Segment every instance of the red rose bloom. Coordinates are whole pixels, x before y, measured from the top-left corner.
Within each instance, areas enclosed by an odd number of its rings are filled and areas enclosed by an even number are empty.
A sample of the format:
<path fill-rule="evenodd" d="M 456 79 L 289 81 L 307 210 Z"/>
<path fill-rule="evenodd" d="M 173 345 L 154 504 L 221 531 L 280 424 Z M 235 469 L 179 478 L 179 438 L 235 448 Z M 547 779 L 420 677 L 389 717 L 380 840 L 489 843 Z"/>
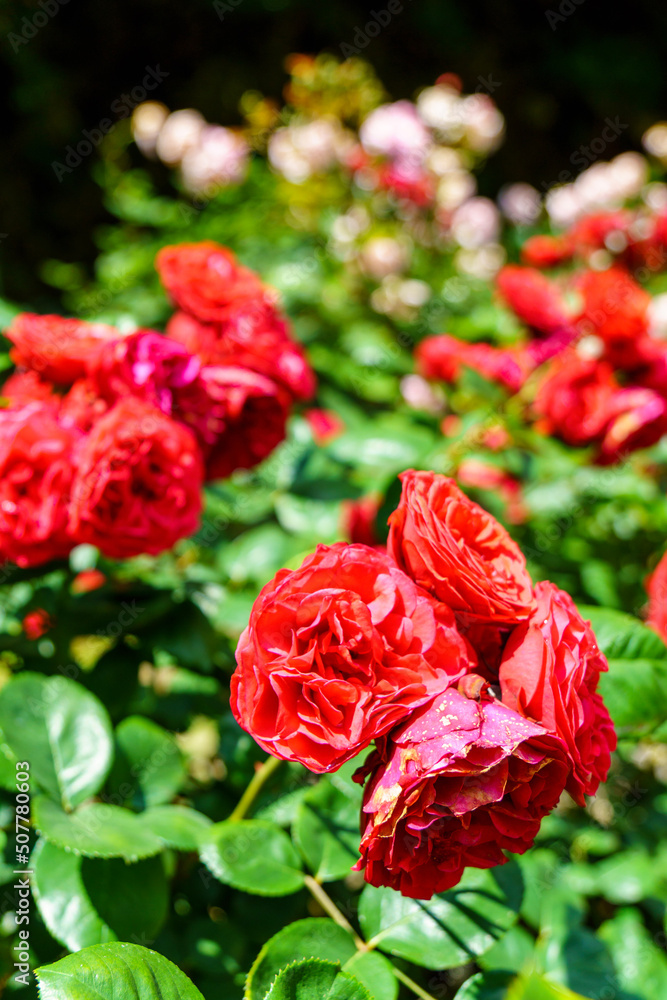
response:
<path fill-rule="evenodd" d="M 430 472 L 416 472 L 411 470 L 401 474 L 402 493 L 399 505 L 389 518 L 388 550 L 400 567 L 422 587 L 452 608 L 461 624 L 466 625 L 476 622 L 514 622 L 528 615 L 533 606 L 532 586 L 523 555 L 504 528 L 487 512 L 466 497 L 452 479 Z"/>
<path fill-rule="evenodd" d="M 54 387 L 51 383 L 41 378 L 36 372 L 28 370 L 13 373 L 7 380 L 0 391 L 0 396 L 7 400 L 13 408 L 20 407 L 28 403 L 36 401 L 50 402 L 56 410 L 60 403 L 60 399 L 53 391 Z"/>
<path fill-rule="evenodd" d="M 662 557 L 646 582 L 646 587 L 649 598 L 647 624 L 656 630 L 665 642 L 667 642 L 667 552 Z"/>
<path fill-rule="evenodd" d="M 534 268 L 550 268 L 566 262 L 573 256 L 573 249 L 570 241 L 562 236 L 536 235 L 528 239 L 523 245 L 521 252 L 521 257 L 524 264 Z"/>
<path fill-rule="evenodd" d="M 579 805 L 584 805 L 584 794 L 592 795 L 606 778 L 610 765 L 610 752 L 616 747 L 616 738 L 611 720 L 597 689 L 600 673 L 608 669 L 606 659 L 599 649 L 590 625 L 582 619 L 570 597 L 546 581 L 535 586 L 536 607 L 527 622 L 517 625 L 507 642 L 499 672 L 503 703 L 562 739 L 573 764 L 573 771 L 566 784 L 567 790 Z"/>
<path fill-rule="evenodd" d="M 414 713 L 409 720 L 386 737 L 358 775 L 358 780 L 372 772 L 364 794 L 360 869 L 365 865 L 365 880 L 376 886 L 389 886 L 412 898 L 427 899 L 458 884 L 466 866 L 488 868 L 506 863 L 503 849 L 523 854 L 532 844 L 542 819 L 557 803 L 570 770 L 562 742 L 492 697 L 481 678 L 473 674 Z"/>
<path fill-rule="evenodd" d="M 632 451 L 654 445 L 667 431 L 667 401 L 649 388 L 630 387 L 616 392 L 610 401 L 608 411 L 608 423 L 601 443 L 598 461 L 602 464 L 611 464 L 619 461 Z"/>
<path fill-rule="evenodd" d="M 497 277 L 497 287 L 504 300 L 522 322 L 542 335 L 551 335 L 571 326 L 556 288 L 547 278 L 538 271 L 531 268 L 509 265 L 501 269 Z"/>
<path fill-rule="evenodd" d="M 585 446 L 601 439 L 609 420 L 611 401 L 619 389 L 611 368 L 607 363 L 579 357 L 574 351 L 567 351 L 551 364 L 538 388 L 534 404 L 535 412 L 542 418 L 539 425 L 546 434 L 555 434 L 572 446 Z"/>
<path fill-rule="evenodd" d="M 99 351 L 89 367 L 90 376 L 97 387 L 101 396 L 109 402 L 131 394 L 150 403 L 169 415 L 173 412 L 178 392 L 195 381 L 201 368 L 201 362 L 181 345 L 159 333 L 141 330 L 123 339 L 108 343 Z"/>
<path fill-rule="evenodd" d="M 25 616 L 22 621 L 23 632 L 30 641 L 35 641 L 43 636 L 54 627 L 56 623 L 52 616 L 45 610 L 41 608 L 36 608 Z"/>
<path fill-rule="evenodd" d="M 243 366 L 273 379 L 283 385 L 295 399 L 309 399 L 315 392 L 315 378 L 299 347 L 290 339 L 286 324 L 269 302 L 259 300 L 232 311 L 228 320 L 223 323 L 205 324 L 182 312 L 174 314 L 167 326 L 167 337 L 179 342 L 206 365 L 222 365 Z"/>
<path fill-rule="evenodd" d="M 88 433 L 96 422 L 106 413 L 109 407 L 106 401 L 99 395 L 97 387 L 91 379 L 87 378 L 76 379 L 72 386 L 62 398 L 59 413 L 59 421 L 64 427 L 73 428 L 84 433 Z"/>
<path fill-rule="evenodd" d="M 47 379 L 59 384 L 68 385 L 85 373 L 86 363 L 106 341 L 121 338 L 117 329 L 107 325 L 53 315 L 40 315 L 24 313 L 15 317 L 5 335 L 14 345 L 9 355 L 16 365 L 32 369 Z"/>
<path fill-rule="evenodd" d="M 420 343 L 415 352 L 417 370 L 427 378 L 436 379 L 449 383 L 455 383 L 461 376 L 463 366 L 473 369 L 485 378 L 503 385 L 515 393 L 521 387 L 528 373 L 523 353 L 497 348 L 485 343 L 466 343 L 446 334 L 428 337 Z"/>
<path fill-rule="evenodd" d="M 584 272 L 576 286 L 583 298 L 583 307 L 576 321 L 577 329 L 583 334 L 594 334 L 604 341 L 606 358 L 615 369 L 628 370 L 643 362 L 641 347 L 648 328 L 648 310 L 651 300 L 650 296 L 622 267 L 615 267 L 603 272 L 593 271 Z"/>
<path fill-rule="evenodd" d="M 298 760 L 314 772 L 333 771 L 470 668 L 470 652 L 455 626 L 452 613 L 425 594 L 383 554 L 366 546 L 340 543 L 330 547 L 321 545 L 296 571 L 281 570 L 259 595 L 237 649 L 237 667 L 231 682 L 231 707 L 236 719 L 266 751 L 284 759 Z"/>
<path fill-rule="evenodd" d="M 199 243 L 174 245 L 162 248 L 157 254 L 155 263 L 163 285 L 177 306 L 206 324 L 228 320 L 234 308 L 260 300 L 266 293 L 261 281 L 254 272 L 240 264 L 230 250 L 212 241 L 204 241 Z"/>
<path fill-rule="evenodd" d="M 53 406 L 37 401 L 12 410 L 0 410 L 0 559 L 13 561 L 22 568 L 31 567 L 68 554 L 74 544 L 67 534 L 67 506 L 73 471 L 72 449 L 75 441 L 72 433 L 58 424 Z"/>
<path fill-rule="evenodd" d="M 176 541 L 196 530 L 199 518 L 203 473 L 201 456 L 194 437 L 188 429 L 141 400 L 129 397 L 119 402 L 98 421 L 82 444 L 76 458 L 76 475 L 72 490 L 70 532 L 77 542 L 86 542 L 98 546 L 105 555 L 112 558 L 126 558 L 143 553 L 156 554 L 174 545 Z"/>

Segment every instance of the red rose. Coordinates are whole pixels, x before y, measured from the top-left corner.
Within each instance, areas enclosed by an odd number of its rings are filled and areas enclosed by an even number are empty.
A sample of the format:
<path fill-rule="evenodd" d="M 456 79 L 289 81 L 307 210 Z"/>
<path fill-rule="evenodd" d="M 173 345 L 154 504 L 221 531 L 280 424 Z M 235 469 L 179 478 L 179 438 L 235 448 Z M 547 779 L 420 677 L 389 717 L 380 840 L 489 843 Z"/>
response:
<path fill-rule="evenodd" d="M 523 353 L 497 348 L 485 343 L 470 343 L 458 340 L 450 335 L 444 334 L 428 337 L 420 343 L 415 352 L 417 370 L 427 378 L 437 379 L 449 383 L 454 383 L 461 377 L 463 365 L 470 368 L 489 380 L 504 385 L 515 393 L 521 387 L 528 373 Z"/>
<path fill-rule="evenodd" d="M 550 365 L 538 388 L 534 405 L 536 413 L 541 417 L 540 427 L 546 434 L 555 434 L 572 446 L 585 446 L 601 439 L 609 419 L 611 401 L 619 388 L 611 368 L 607 363 L 579 357 L 573 350 L 563 354 Z"/>
<path fill-rule="evenodd" d="M 665 553 L 646 582 L 646 587 L 649 598 L 649 604 L 647 622 L 662 638 L 667 643 L 667 553 Z"/>
<path fill-rule="evenodd" d="M 179 400 L 179 418 L 187 421 L 200 438 L 206 461 L 206 476 L 209 480 L 229 477 L 235 469 L 252 467 L 267 457 L 284 438 L 289 407 L 289 397 L 276 383 L 252 371 L 239 367 L 205 366 L 197 382 L 192 387 L 192 403 L 186 392 Z M 199 400 L 206 407 L 197 414 L 194 395 L 200 393 Z M 213 441 L 207 436 L 207 428 L 214 433 Z"/>
<path fill-rule="evenodd" d="M 20 407 L 30 402 L 38 401 L 49 402 L 57 409 L 60 403 L 60 399 L 53 391 L 54 387 L 51 383 L 42 379 L 35 371 L 17 371 L 9 377 L 0 390 L 0 395 L 9 402 L 12 407 Z"/>
<path fill-rule="evenodd" d="M 608 423 L 600 446 L 599 463 L 610 464 L 617 462 L 632 451 L 650 446 L 658 442 L 667 431 L 667 401 L 651 389 L 639 387 L 629 387 L 618 391 L 611 398 L 608 409 Z"/>
<path fill-rule="evenodd" d="M 543 335 L 554 334 L 571 326 L 557 289 L 547 278 L 538 271 L 531 268 L 509 265 L 501 269 L 497 277 L 497 287 L 503 298 L 519 319 L 534 330 Z"/>
<path fill-rule="evenodd" d="M 506 863 L 505 850 L 523 854 L 532 844 L 542 819 L 557 804 L 570 768 L 561 742 L 492 697 L 482 679 L 473 673 L 414 713 L 410 719 L 384 739 L 357 777 L 357 781 L 372 773 L 364 793 L 360 869 L 365 865 L 365 880 L 376 886 L 389 886 L 409 897 L 427 899 L 458 884 L 466 866 L 487 868 Z"/>
<path fill-rule="evenodd" d="M 283 570 L 261 591 L 237 648 L 237 667 L 231 683 L 231 708 L 237 720 L 265 750 L 283 759 L 297 760 L 316 773 L 334 770 L 407 717 L 409 713 L 470 668 L 470 653 L 455 626 L 452 612 L 427 596 L 382 553 L 362 545 L 337 544 L 330 547 L 321 545 L 296 571 Z"/>
<path fill-rule="evenodd" d="M 523 245 L 521 252 L 521 257 L 524 264 L 536 268 L 550 268 L 569 261 L 573 254 L 573 249 L 569 240 L 561 236 L 538 235 L 528 238 Z"/>
<path fill-rule="evenodd" d="M 40 315 L 24 313 L 15 317 L 4 335 L 15 345 L 9 354 L 15 364 L 34 370 L 44 378 L 59 384 L 68 385 L 85 373 L 86 363 L 107 340 L 118 339 L 121 335 L 117 329 L 107 325 L 53 315 Z"/>
<path fill-rule="evenodd" d="M 582 218 L 573 225 L 568 232 L 567 239 L 575 252 L 582 256 L 588 256 L 596 250 L 606 248 L 608 242 L 613 235 L 618 234 L 622 239 L 621 246 L 625 245 L 628 240 L 628 233 L 633 221 L 632 215 L 628 211 L 599 212 L 590 214 Z"/>
<path fill-rule="evenodd" d="M 37 401 L 12 410 L 0 410 L 0 559 L 13 561 L 23 568 L 33 566 L 67 555 L 74 544 L 67 534 L 67 506 L 74 467 L 72 451 L 75 440 L 72 433 L 58 424 L 54 407 L 48 403 Z"/>
<path fill-rule="evenodd" d="M 309 399 L 315 392 L 315 378 L 299 347 L 290 339 L 286 323 L 271 304 L 263 300 L 258 300 L 232 310 L 229 317 L 224 323 L 206 324 L 182 312 L 174 314 L 167 326 L 167 336 L 184 346 L 206 365 L 222 365 L 243 366 L 275 380 L 283 385 L 295 399 Z"/>
<path fill-rule="evenodd" d="M 584 805 L 584 794 L 593 795 L 606 777 L 610 766 L 610 752 L 617 746 L 612 722 L 597 690 L 600 673 L 608 669 L 606 659 L 599 649 L 590 625 L 582 619 L 570 597 L 551 583 L 545 582 L 535 586 L 536 607 L 527 622 L 518 625 L 508 639 L 499 672 L 503 703 L 562 739 L 573 764 L 573 771 L 566 784 L 567 790 L 580 805 Z"/>
<path fill-rule="evenodd" d="M 605 347 L 605 357 L 615 369 L 628 370 L 643 362 L 641 347 L 648 328 L 648 310 L 651 300 L 650 296 L 622 267 L 614 267 L 606 271 L 586 271 L 579 280 L 577 287 L 583 298 L 583 307 L 575 323 L 580 333 L 596 335 L 603 340 Z"/>
<path fill-rule="evenodd" d="M 173 412 L 178 392 L 193 383 L 198 376 L 201 366 L 200 361 L 181 345 L 157 332 L 141 330 L 125 338 L 106 344 L 96 355 L 89 367 L 89 373 L 101 396 L 109 402 L 125 396 L 129 393 L 150 403 L 169 415 Z"/>
<path fill-rule="evenodd" d="M 23 632 L 30 641 L 35 641 L 43 636 L 54 627 L 56 623 L 54 618 L 45 610 L 41 608 L 36 608 L 25 616 L 22 621 Z"/>
<path fill-rule="evenodd" d="M 172 299 L 178 307 L 205 323 L 221 322 L 228 319 L 232 310 L 240 304 L 248 304 L 262 298 L 266 293 L 261 281 L 254 272 L 240 264 L 229 249 L 212 241 L 204 241 L 199 243 L 173 245 L 162 248 L 156 256 L 155 264 L 163 284 Z"/>
<path fill-rule="evenodd" d="M 399 505 L 389 518 L 388 550 L 400 567 L 422 587 L 452 608 L 460 622 L 465 625 L 477 622 L 512 622 L 527 617 L 533 605 L 532 586 L 523 555 L 504 528 L 487 512 L 466 497 L 452 479 L 430 472 L 416 472 L 412 470 L 401 473 L 402 493 Z"/>
<path fill-rule="evenodd" d="M 106 413 L 109 408 L 108 403 L 99 395 L 97 387 L 91 379 L 87 378 L 76 379 L 72 386 L 62 398 L 59 413 L 59 421 L 64 427 L 73 428 L 84 433 L 88 433 L 96 422 Z"/>
<path fill-rule="evenodd" d="M 199 519 L 203 473 L 201 456 L 194 437 L 189 430 L 147 403 L 130 396 L 118 403 L 99 420 L 84 440 L 76 457 L 76 474 L 72 489 L 70 532 L 77 542 L 86 542 L 98 546 L 105 555 L 112 558 L 126 558 L 143 553 L 156 554 L 173 546 L 175 542 L 196 530 Z"/>

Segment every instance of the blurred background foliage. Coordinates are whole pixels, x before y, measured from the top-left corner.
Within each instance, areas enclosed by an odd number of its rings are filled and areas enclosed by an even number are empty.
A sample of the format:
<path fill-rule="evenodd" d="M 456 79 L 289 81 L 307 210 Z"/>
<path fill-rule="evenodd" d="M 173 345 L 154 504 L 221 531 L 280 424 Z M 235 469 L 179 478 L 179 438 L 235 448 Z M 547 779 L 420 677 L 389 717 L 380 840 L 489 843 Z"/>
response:
<path fill-rule="evenodd" d="M 240 121 L 238 104 L 243 93 L 252 87 L 280 101 L 286 78 L 283 61 L 289 53 L 329 51 L 341 58 L 341 45 L 354 45 L 372 10 L 385 10 L 383 0 L 374 6 L 342 0 L 320 5 L 303 0 L 244 0 L 236 6 L 198 0 L 186 4 L 152 0 L 65 3 L 26 43 L 11 40 L 41 8 L 38 0 L 0 3 L 0 89 L 4 129 L 0 152 L 0 209 L 2 296 L 41 309 L 53 308 L 56 299 L 39 270 L 43 260 L 55 257 L 93 267 L 95 228 L 109 221 L 97 187 L 86 168 L 68 174 L 59 183 L 50 165 L 109 113 L 112 103 L 141 81 L 148 67 L 158 66 L 168 75 L 152 95 L 172 108 L 195 106 L 210 120 L 232 125 Z M 490 91 L 507 120 L 507 140 L 480 177 L 480 193 L 494 195 L 502 184 L 526 179 L 542 191 L 564 172 L 576 174 L 584 164 L 571 161 L 578 149 L 599 135 L 607 116 L 626 125 L 608 155 L 638 147 L 641 133 L 665 112 L 667 84 L 662 68 L 667 9 L 648 0 L 633 5 L 631 19 L 626 7 L 568 0 L 487 0 L 472 5 L 461 0 L 405 0 L 399 13 L 358 53 L 372 63 L 395 99 L 409 96 L 447 70 L 459 74 L 468 93 L 480 86 Z M 168 172 L 156 168 L 155 182 L 168 191 Z"/>

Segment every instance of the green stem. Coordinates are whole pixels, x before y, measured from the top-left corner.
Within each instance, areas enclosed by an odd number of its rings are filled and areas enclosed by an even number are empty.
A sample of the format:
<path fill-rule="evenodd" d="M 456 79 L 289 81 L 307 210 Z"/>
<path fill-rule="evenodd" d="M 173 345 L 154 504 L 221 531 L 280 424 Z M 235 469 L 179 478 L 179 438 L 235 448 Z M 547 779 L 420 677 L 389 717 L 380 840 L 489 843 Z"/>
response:
<path fill-rule="evenodd" d="M 424 990 L 407 975 L 395 966 L 393 966 L 393 970 L 396 977 L 418 997 L 422 1000 L 434 1000 L 433 996 Z"/>
<path fill-rule="evenodd" d="M 311 875 L 304 875 L 305 884 L 315 899 L 336 923 L 348 932 L 353 938 L 357 949 L 361 951 L 365 951 L 369 950 L 367 944 L 359 937 L 350 923 L 318 882 Z"/>
<path fill-rule="evenodd" d="M 346 918 L 316 879 L 309 875 L 305 875 L 304 880 L 306 886 L 325 912 L 340 926 L 352 936 L 358 951 L 367 952 L 372 950 L 372 946 L 363 941 Z M 436 1000 L 433 996 L 424 990 L 408 976 L 391 963 L 395 976 L 421 1000 Z"/>
<path fill-rule="evenodd" d="M 265 784 L 275 772 L 283 763 L 281 759 L 269 756 L 257 770 L 244 792 L 241 798 L 228 818 L 231 821 L 237 821 L 244 818 L 261 790 Z"/>

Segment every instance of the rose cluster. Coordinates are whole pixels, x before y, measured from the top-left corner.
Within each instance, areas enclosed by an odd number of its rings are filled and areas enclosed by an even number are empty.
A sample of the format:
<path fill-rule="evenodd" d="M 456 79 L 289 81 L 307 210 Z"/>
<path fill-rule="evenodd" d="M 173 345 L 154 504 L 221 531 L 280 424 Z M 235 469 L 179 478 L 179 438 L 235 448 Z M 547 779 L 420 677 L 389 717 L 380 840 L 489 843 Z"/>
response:
<path fill-rule="evenodd" d="M 77 543 L 91 543 L 112 559 L 159 553 L 198 528 L 203 482 L 257 464 L 282 440 L 291 404 L 315 391 L 313 375 L 277 307 L 272 292 L 226 248 L 211 243 L 166 247 L 158 254 L 157 267 L 167 291 L 179 309 L 170 320 L 166 336 L 151 330 L 138 330 L 126 336 L 112 326 L 49 315 L 19 314 L 5 331 L 17 369 L 0 390 L 7 407 L 0 409 L 0 558 L 28 567 L 66 555 Z"/>
<path fill-rule="evenodd" d="M 299 762 L 316 773 L 330 772 L 374 743 L 375 748 L 355 777 L 365 784 L 361 821 L 361 860 L 368 883 L 388 886 L 416 898 L 428 898 L 457 884 L 465 866 L 490 867 L 506 862 L 505 850 L 523 853 L 533 842 L 542 818 L 555 807 L 564 789 L 581 805 L 607 775 L 616 736 L 596 687 L 607 665 L 589 625 L 583 621 L 569 596 L 547 581 L 533 586 L 522 554 L 500 523 L 462 493 L 452 479 L 429 472 L 402 473 L 402 497 L 391 518 L 387 550 L 356 544 L 321 545 L 297 570 L 281 570 L 259 595 L 237 649 L 237 668 L 232 679 L 231 704 L 235 717 L 265 750 L 281 758 Z"/>
<path fill-rule="evenodd" d="M 667 214 L 637 219 L 636 213 L 617 212 L 585 217 L 561 236 L 539 236 L 527 241 L 524 257 L 553 265 L 576 259 L 578 266 L 554 279 L 533 266 L 511 265 L 503 268 L 496 279 L 499 298 L 526 328 L 523 338 L 512 347 L 463 342 L 446 334 L 426 338 L 416 349 L 417 370 L 425 377 L 455 384 L 466 365 L 515 394 L 529 383 L 524 394 L 539 431 L 558 437 L 573 447 L 591 447 L 598 464 L 614 464 L 636 449 L 654 445 L 667 431 L 667 300 L 664 295 L 653 298 L 637 281 L 633 272 L 664 269 L 667 264 Z M 595 255 L 604 252 L 607 269 L 600 269 Z M 615 259 L 604 249 L 608 245 L 618 249 Z"/>

